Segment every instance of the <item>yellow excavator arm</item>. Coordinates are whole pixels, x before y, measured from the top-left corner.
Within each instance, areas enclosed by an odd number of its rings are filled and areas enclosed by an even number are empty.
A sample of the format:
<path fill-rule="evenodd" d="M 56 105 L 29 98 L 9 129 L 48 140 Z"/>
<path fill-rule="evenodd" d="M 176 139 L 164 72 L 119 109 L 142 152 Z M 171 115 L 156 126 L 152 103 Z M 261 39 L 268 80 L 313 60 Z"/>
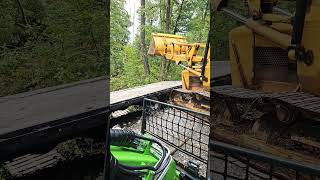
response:
<path fill-rule="evenodd" d="M 182 84 L 184 89 L 191 90 L 197 90 L 201 89 L 208 90 L 210 89 L 210 50 L 208 46 L 204 43 L 187 43 L 186 37 L 178 35 L 167 34 L 159 33 L 152 33 L 152 37 L 151 42 L 149 49 L 148 54 L 154 56 L 161 56 L 168 60 L 175 61 L 176 64 L 181 66 L 185 69 L 182 72 Z M 208 49 L 205 48 L 208 47 Z"/>

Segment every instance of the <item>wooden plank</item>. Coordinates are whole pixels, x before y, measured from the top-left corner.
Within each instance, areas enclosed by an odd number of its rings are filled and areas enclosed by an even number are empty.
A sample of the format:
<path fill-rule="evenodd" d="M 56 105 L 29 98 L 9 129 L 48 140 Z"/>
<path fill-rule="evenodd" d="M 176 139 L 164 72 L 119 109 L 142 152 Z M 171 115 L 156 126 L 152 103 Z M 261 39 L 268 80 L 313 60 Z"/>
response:
<path fill-rule="evenodd" d="M 319 159 L 303 154 L 291 150 L 287 150 L 274 145 L 266 144 L 265 141 L 260 140 L 252 137 L 251 135 L 233 133 L 227 130 L 221 128 L 219 129 L 214 129 L 214 138 L 223 142 L 229 143 L 234 145 L 238 145 L 238 146 L 255 150 L 281 157 L 303 163 L 313 164 L 318 165 L 319 163 Z"/>
<path fill-rule="evenodd" d="M 40 158 L 42 157 L 36 154 L 26 154 L 26 155 L 16 158 L 10 161 L 10 166 L 22 165 L 26 162 L 31 161 L 29 160 L 34 160 L 38 158 Z M 54 155 L 58 152 L 54 151 L 51 151 L 47 153 L 46 152 L 46 156 L 49 156 Z"/>
<path fill-rule="evenodd" d="M 4 97 L 0 97 L 0 138 L 1 140 L 1 135 L 21 129 L 58 120 L 67 117 L 73 116 L 93 110 L 106 107 L 109 101 L 111 106 L 126 102 L 133 99 L 142 98 L 148 95 L 162 91 L 175 88 L 181 86 L 181 81 L 166 81 L 128 89 L 119 91 L 111 92 L 110 96 L 111 100 L 107 94 L 107 77 L 99 77 L 93 79 L 37 90 L 18 94 Z M 229 62 L 225 61 L 217 61 L 211 63 L 211 78 L 230 74 Z"/>
<path fill-rule="evenodd" d="M 163 81 L 161 82 L 155 83 L 137 87 L 132 88 L 118 91 L 112 92 L 111 91 L 110 96 L 111 100 L 110 103 L 111 106 L 117 103 L 122 102 L 139 97 L 145 96 L 149 94 L 158 93 L 156 92 L 163 91 L 169 89 L 177 88 L 182 85 L 180 81 Z"/>
<path fill-rule="evenodd" d="M 314 140 L 309 139 L 305 137 L 295 136 L 297 135 L 292 135 L 291 138 L 293 140 L 299 142 L 303 144 L 308 144 L 306 145 L 312 146 L 318 148 L 320 148 L 320 143 Z"/>
<path fill-rule="evenodd" d="M 56 151 L 56 149 L 53 149 L 47 153 L 41 154 L 27 154 L 13 159 L 5 162 L 5 169 L 9 172 L 11 176 L 16 177 L 22 177 L 27 175 L 32 174 L 38 171 L 44 170 L 48 168 L 52 167 L 58 164 L 59 163 L 64 163 L 65 159 L 61 154 Z M 112 119 L 117 118 L 121 118 L 122 116 L 126 116 L 131 113 L 133 113 L 128 110 L 121 110 L 113 112 L 111 118 Z"/>
<path fill-rule="evenodd" d="M 106 88 L 107 83 L 104 78 L 96 78 L 80 83 L 74 83 L 71 85 L 67 85 L 30 92 L 0 98 L 0 140 L 1 138 L 1 134 L 4 134 L 25 128 L 54 121 L 83 113 L 97 109 L 106 108 L 109 101 Z M 122 102 L 125 103 L 136 98 L 141 98 L 141 102 L 143 97 L 161 91 L 178 87 L 182 84 L 178 81 L 166 81 L 164 82 L 160 82 L 134 88 L 117 91 L 111 93 L 111 106 Z"/>
<path fill-rule="evenodd" d="M 64 159 L 61 154 L 60 154 L 55 150 L 53 150 L 49 152 L 44 154 L 38 154 L 34 155 L 28 154 L 14 160 L 5 162 L 4 168 L 8 170 L 8 171 L 12 177 L 19 177 L 24 176 L 28 174 L 31 174 L 37 171 L 46 169 L 46 168 L 54 166 L 60 162 L 62 162 Z"/>
<path fill-rule="evenodd" d="M 100 127 L 105 124 L 106 116 L 109 111 L 107 106 L 109 101 L 111 111 L 119 110 L 128 106 L 142 102 L 143 98 L 149 98 L 155 96 L 161 96 L 171 91 L 172 89 L 181 87 L 181 81 L 169 81 L 161 82 L 114 92 L 113 91 L 109 97 L 107 91 L 107 77 L 99 77 L 92 79 L 73 83 L 59 86 L 42 89 L 0 98 L 0 159 L 5 160 L 17 157 L 29 152 L 33 148 L 37 148 L 37 145 L 45 146 L 55 144 L 64 139 L 69 138 L 74 135 L 82 133 L 89 129 Z M 214 69 L 212 77 L 225 75 L 228 69 L 228 63 L 224 63 L 223 67 L 220 66 L 222 62 L 217 63 L 212 63 Z"/>
<path fill-rule="evenodd" d="M 28 156 L 24 156 L 26 157 L 22 160 L 18 161 L 13 161 L 7 165 L 13 169 L 19 169 L 23 167 L 25 167 L 34 166 L 32 165 L 35 161 L 36 164 L 41 163 L 54 158 L 56 157 L 60 157 L 60 155 L 54 150 L 47 153 L 41 155 L 37 154 L 28 154 Z"/>
<path fill-rule="evenodd" d="M 75 115 L 94 109 L 105 107 L 108 101 L 106 90 L 106 81 L 103 79 L 94 79 L 83 83 L 78 83 L 73 86 L 67 86 L 55 88 L 50 88 L 37 91 L 36 93 L 32 92 L 23 93 L 8 97 L 2 97 L 0 105 L 0 135 L 24 128 L 56 120 Z"/>
<path fill-rule="evenodd" d="M 182 86 L 179 81 L 171 81 L 161 82 L 114 92 L 112 92 L 112 103 L 110 109 L 108 109 L 107 82 L 105 78 L 97 78 L 83 82 L 73 83 L 71 85 L 66 85 L 55 88 L 42 89 L 35 92 L 29 92 L 1 98 L 0 103 L 0 160 L 5 161 L 28 153 L 35 152 L 39 147 L 50 148 L 64 139 L 67 139 L 88 131 L 105 125 L 108 113 L 114 111 L 142 102 L 143 98 L 147 98 L 164 95 L 173 89 Z"/>

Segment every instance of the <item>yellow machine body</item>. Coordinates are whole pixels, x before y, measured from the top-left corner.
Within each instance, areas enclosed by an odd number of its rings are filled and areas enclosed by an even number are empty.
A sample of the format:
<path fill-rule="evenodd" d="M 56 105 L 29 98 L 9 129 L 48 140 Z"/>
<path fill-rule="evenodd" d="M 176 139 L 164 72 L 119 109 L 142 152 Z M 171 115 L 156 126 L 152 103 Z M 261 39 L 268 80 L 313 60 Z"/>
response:
<path fill-rule="evenodd" d="M 293 52 L 288 50 L 291 43 L 291 37 L 293 30 L 292 24 L 277 21 L 273 22 L 272 19 L 278 19 L 279 15 L 272 16 L 272 13 L 267 16 L 263 15 L 260 20 L 250 20 L 242 26 L 234 28 L 229 34 L 229 46 L 232 81 L 233 86 L 274 92 L 285 91 L 295 91 L 298 89 L 305 92 L 320 95 L 320 18 L 320 1 L 312 1 L 305 18 L 302 40 L 302 44 L 306 51 L 312 52 L 313 62 L 308 65 L 304 62 L 295 58 Z M 249 1 L 249 3 L 254 4 L 253 13 L 258 14 L 259 10 L 257 7 L 261 4 L 257 2 Z M 266 25 L 266 21 L 272 22 L 272 25 Z"/>
<path fill-rule="evenodd" d="M 275 13 L 277 0 L 246 0 L 251 17 L 245 17 L 227 8 L 227 0 L 216 0 L 213 4 L 218 11 L 222 11 L 245 25 L 233 28 L 229 33 L 229 55 L 231 68 L 232 86 L 224 86 L 212 90 L 215 102 L 211 108 L 214 115 L 211 137 L 226 141 L 235 144 L 266 152 L 274 155 L 281 156 L 303 162 L 318 163 L 320 158 L 319 133 L 320 114 L 318 110 L 320 102 L 320 0 L 296 0 L 296 11 L 294 15 L 281 11 Z M 250 112 L 253 116 L 247 116 Z"/>
<path fill-rule="evenodd" d="M 303 34 L 302 43 L 306 50 L 308 50 L 312 52 L 314 60 L 313 59 L 313 64 L 309 65 L 309 66 L 300 61 L 296 62 L 298 67 L 297 70 L 299 81 L 301 85 L 303 91 L 309 92 L 315 94 L 320 95 L 320 1 L 314 0 L 311 3 L 309 11 L 306 16 L 306 20 L 304 26 L 304 30 Z"/>
<path fill-rule="evenodd" d="M 181 74 L 182 78 L 182 83 L 183 89 L 190 90 L 194 91 L 203 90 L 209 91 L 210 87 L 210 50 L 208 50 L 207 61 L 206 65 L 204 62 L 204 50 L 207 44 L 203 43 L 188 43 L 185 37 L 178 35 L 167 34 L 159 33 L 152 33 L 152 38 L 148 53 L 149 55 L 156 56 L 163 56 L 165 59 L 173 61 L 178 65 L 181 65 L 184 69 Z M 205 66 L 204 76 L 201 75 L 202 66 Z"/>
<path fill-rule="evenodd" d="M 253 33 L 247 26 L 242 26 L 234 29 L 229 33 L 230 61 L 231 66 L 232 86 L 254 89 L 271 92 L 288 91 L 292 91 L 296 89 L 298 85 L 298 79 L 296 65 L 296 61 L 290 61 L 287 55 L 287 51 L 283 49 L 276 44 L 264 37 Z"/>

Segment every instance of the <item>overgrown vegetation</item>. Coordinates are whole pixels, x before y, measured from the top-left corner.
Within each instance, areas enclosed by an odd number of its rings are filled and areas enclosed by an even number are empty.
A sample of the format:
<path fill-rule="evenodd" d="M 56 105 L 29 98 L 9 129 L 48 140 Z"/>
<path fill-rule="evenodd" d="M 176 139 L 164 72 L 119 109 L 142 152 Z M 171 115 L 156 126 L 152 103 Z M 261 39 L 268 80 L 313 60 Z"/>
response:
<path fill-rule="evenodd" d="M 140 59 L 141 55 L 141 43 L 139 35 L 140 30 L 131 44 L 129 41 L 129 33 L 128 28 L 131 24 L 128 14 L 124 8 L 125 0 L 111 0 L 111 54 L 110 65 L 108 68 L 105 55 L 107 25 L 105 7 L 105 0 L 66 0 L 62 1 L 46 0 L 1 0 L 0 6 L 0 96 L 8 95 L 51 86 L 82 80 L 104 75 L 110 67 L 111 89 L 116 90 L 163 80 L 179 80 L 181 69 L 174 65 L 167 65 L 161 69 L 162 58 L 148 57 L 150 69 L 150 74 L 145 74 L 143 63 Z M 166 32 L 166 25 L 170 26 L 169 33 L 185 34 L 192 41 L 205 41 L 209 23 L 209 14 L 207 10 L 207 2 L 202 0 L 146 0 L 145 9 L 138 12 L 145 12 L 145 28 L 139 28 L 145 30 L 145 38 L 146 49 L 149 45 L 151 32 Z M 170 18 L 166 17 L 169 2 L 170 6 Z M 165 74 L 161 78 L 159 74 Z"/>
<path fill-rule="evenodd" d="M 0 180 L 4 180 L 10 178 L 11 177 L 9 171 L 8 173 L 7 168 L 6 170 L 3 164 L 0 164 Z"/>
<path fill-rule="evenodd" d="M 22 92 L 90 78 L 104 75 L 106 71 L 105 49 L 106 43 L 106 35 L 107 24 L 104 0 L 66 0 L 62 1 L 48 0 L 0 0 L 0 91 L 0 96 Z"/>
<path fill-rule="evenodd" d="M 150 70 L 150 74 L 146 73 L 144 68 L 143 59 L 141 59 L 142 52 L 141 45 L 140 31 L 144 29 L 145 31 L 145 36 L 146 52 L 150 42 L 152 32 L 157 32 L 186 35 L 190 42 L 205 42 L 207 38 L 207 34 L 209 29 L 209 25 L 210 15 L 207 1 L 199 0 L 182 0 L 176 1 L 170 0 L 146 0 L 145 9 L 140 8 L 139 13 L 145 12 L 145 24 L 144 28 L 140 27 L 139 31 L 136 35 L 132 43 L 129 42 L 129 33 L 128 28 L 131 24 L 128 14 L 124 9 L 125 0 L 111 0 L 111 47 L 111 90 L 117 90 L 164 80 L 181 80 L 180 76 L 182 69 L 177 66 L 173 63 L 168 64 L 165 68 L 161 68 L 163 60 L 161 57 L 147 57 Z M 169 18 L 167 17 L 168 3 L 170 3 L 170 14 Z M 169 31 L 167 30 L 166 25 L 169 24 Z"/>
<path fill-rule="evenodd" d="M 111 90 L 117 90 L 164 80 L 180 80 L 181 68 L 171 63 L 165 64 L 163 58 L 147 56 L 150 73 L 146 73 L 142 57 L 142 53 L 147 51 L 149 45 L 152 32 L 174 33 L 187 36 L 189 42 L 205 42 L 209 27 L 210 15 L 207 0 L 145 0 L 145 9 L 141 8 L 138 15 L 145 14 L 145 25 L 140 28 L 132 42 L 128 42 L 130 33 L 128 28 L 132 23 L 125 8 L 126 0 L 111 0 L 111 37 L 110 42 L 111 52 L 110 65 L 107 67 L 106 54 L 106 40 L 108 24 L 105 9 L 105 0 L 66 0 L 62 1 L 46 0 L 0 0 L 0 96 L 12 94 L 101 76 L 106 74 L 106 68 L 110 68 Z M 213 14 L 212 21 L 213 34 L 212 53 L 213 60 L 228 60 L 228 32 L 234 27 L 241 24 L 222 14 Z M 242 14 L 246 14 L 247 10 L 242 1 L 234 0 L 229 3 L 230 7 L 237 9 Z M 284 2 L 279 5 L 293 13 L 292 3 Z M 145 50 L 141 49 L 142 40 L 140 36 L 143 29 L 145 33 Z"/>
<path fill-rule="evenodd" d="M 77 158 L 82 157 L 96 155 L 100 154 L 102 155 L 104 154 L 103 149 L 104 143 L 102 142 L 97 142 L 90 138 L 74 138 L 76 139 L 72 139 L 59 144 L 57 146 L 55 149 L 68 161 L 73 160 Z"/>

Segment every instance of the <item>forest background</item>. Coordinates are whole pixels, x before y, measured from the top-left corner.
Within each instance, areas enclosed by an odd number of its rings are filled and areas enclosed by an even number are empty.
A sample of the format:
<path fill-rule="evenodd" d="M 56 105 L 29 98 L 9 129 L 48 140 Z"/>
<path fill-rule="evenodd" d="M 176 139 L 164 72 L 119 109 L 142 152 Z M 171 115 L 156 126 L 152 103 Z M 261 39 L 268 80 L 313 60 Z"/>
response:
<path fill-rule="evenodd" d="M 110 83 L 112 91 L 165 80 L 180 80 L 181 68 L 159 57 L 151 57 L 146 55 L 152 32 L 178 34 L 186 36 L 189 42 L 206 42 L 210 21 L 210 14 L 207 0 L 137 0 L 141 5 L 138 11 L 139 19 L 139 28 L 135 35 L 133 40 L 129 41 L 130 32 L 128 28 L 132 25 L 129 15 L 125 8 L 126 0 L 111 0 L 110 44 L 111 50 L 110 64 L 107 64 L 106 39 L 108 25 L 105 8 L 106 0 L 0 0 L 0 96 L 2 96 L 83 80 L 105 75 L 106 68 L 110 68 Z M 235 26 L 240 24 L 221 14 L 213 14 L 211 18 L 213 41 L 211 45 L 213 60 L 228 60 L 228 31 Z M 247 8 L 240 6 L 244 3 L 239 0 L 234 0 L 229 4 L 239 9 L 239 13 L 245 13 Z M 292 11 L 292 5 L 283 2 L 283 7 Z"/>

